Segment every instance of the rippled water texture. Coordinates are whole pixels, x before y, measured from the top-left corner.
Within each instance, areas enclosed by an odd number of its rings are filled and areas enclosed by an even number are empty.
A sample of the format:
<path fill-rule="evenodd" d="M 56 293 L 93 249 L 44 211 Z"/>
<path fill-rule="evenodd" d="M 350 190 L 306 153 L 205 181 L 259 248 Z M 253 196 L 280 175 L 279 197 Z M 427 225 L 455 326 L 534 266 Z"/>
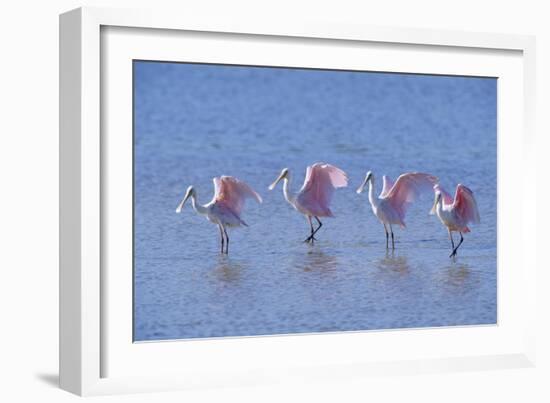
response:
<path fill-rule="evenodd" d="M 135 131 L 134 135 L 135 249 L 135 340 L 146 340 L 459 325 L 496 323 L 496 79 L 477 78 L 161 63 L 135 61 Z M 437 175 L 452 194 L 458 182 L 471 187 L 477 198 L 482 221 L 468 234 L 456 260 L 449 259 L 450 245 L 445 229 L 436 217 L 428 215 L 434 195 L 423 196 L 408 212 L 406 230 L 396 229 L 396 253 L 386 253 L 383 226 L 373 217 L 366 194 L 355 193 L 367 170 L 375 172 L 379 192 L 383 173 L 395 178 L 404 171 L 424 171 Z M 332 207 L 336 217 L 326 219 L 314 247 L 302 243 L 309 230 L 306 220 L 285 202 L 281 186 L 271 193 L 266 189 L 284 166 L 294 174 L 293 190 L 300 189 L 307 165 L 317 161 L 331 162 L 348 172 L 351 186 L 336 192 Z M 200 203 L 207 203 L 213 196 L 213 176 L 230 175 L 244 179 L 265 198 L 261 206 L 248 202 L 243 217 L 250 226 L 231 231 L 230 256 L 219 255 L 219 230 L 186 205 L 181 215 L 174 212 L 188 185 L 195 185 Z"/>

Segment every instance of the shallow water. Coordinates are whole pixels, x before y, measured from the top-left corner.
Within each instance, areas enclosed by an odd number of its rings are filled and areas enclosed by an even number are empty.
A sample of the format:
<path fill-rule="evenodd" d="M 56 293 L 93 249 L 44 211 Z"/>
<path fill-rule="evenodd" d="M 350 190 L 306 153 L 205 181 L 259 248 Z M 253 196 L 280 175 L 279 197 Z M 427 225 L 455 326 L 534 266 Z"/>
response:
<path fill-rule="evenodd" d="M 496 324 L 496 79 L 283 69 L 135 62 L 135 207 L 135 286 L 134 340 L 166 339 L 481 324 Z M 476 195 L 482 222 L 467 235 L 456 260 L 449 259 L 450 245 L 446 231 L 435 216 L 428 216 L 434 194 L 427 194 L 408 210 L 406 230 L 395 229 L 396 251 L 386 252 L 383 226 L 373 217 L 366 194 L 355 194 L 367 170 L 374 171 L 379 193 L 383 174 L 396 178 L 403 171 L 423 171 L 435 174 L 452 194 L 457 183 L 468 185 Z M 326 218 L 313 247 L 302 242 L 310 231 L 306 219 L 285 203 L 281 186 L 269 193 L 267 187 L 285 166 L 293 173 L 292 189 L 299 190 L 308 164 L 323 160 L 343 168 L 350 177 L 349 187 L 336 192 L 331 206 L 336 218 Z M 219 255 L 219 229 L 194 212 L 189 203 L 179 215 L 174 211 L 189 184 L 197 188 L 199 201 L 204 204 L 213 197 L 213 176 L 232 175 L 244 180 L 263 196 L 264 204 L 247 203 L 243 217 L 250 227 L 230 231 L 230 256 Z"/>

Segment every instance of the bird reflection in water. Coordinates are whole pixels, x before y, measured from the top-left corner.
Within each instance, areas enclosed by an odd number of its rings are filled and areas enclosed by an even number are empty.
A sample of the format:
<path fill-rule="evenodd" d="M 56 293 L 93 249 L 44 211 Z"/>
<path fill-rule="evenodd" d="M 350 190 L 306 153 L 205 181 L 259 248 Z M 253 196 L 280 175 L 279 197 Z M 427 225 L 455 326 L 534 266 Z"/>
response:
<path fill-rule="evenodd" d="M 377 267 L 383 270 L 393 272 L 402 275 L 406 275 L 409 271 L 409 267 L 407 257 L 403 255 L 396 256 L 394 250 L 387 250 L 384 257 L 377 262 Z"/>
<path fill-rule="evenodd" d="M 241 275 L 246 266 L 243 262 L 236 261 L 230 258 L 226 255 L 220 255 L 217 259 L 216 263 L 212 271 L 218 280 L 222 281 L 226 283 L 230 283 L 237 282 L 241 277 Z"/>
<path fill-rule="evenodd" d="M 336 256 L 328 254 L 319 249 L 311 249 L 307 253 L 296 256 L 295 262 L 295 266 L 301 269 L 306 272 L 310 272 L 327 273 L 334 272 L 338 265 L 338 260 Z"/>
<path fill-rule="evenodd" d="M 445 268 L 443 272 L 445 276 L 444 280 L 445 284 L 454 287 L 463 287 L 469 280 L 471 276 L 471 270 L 469 265 L 465 264 L 454 264 L 456 265 L 451 265 Z"/>

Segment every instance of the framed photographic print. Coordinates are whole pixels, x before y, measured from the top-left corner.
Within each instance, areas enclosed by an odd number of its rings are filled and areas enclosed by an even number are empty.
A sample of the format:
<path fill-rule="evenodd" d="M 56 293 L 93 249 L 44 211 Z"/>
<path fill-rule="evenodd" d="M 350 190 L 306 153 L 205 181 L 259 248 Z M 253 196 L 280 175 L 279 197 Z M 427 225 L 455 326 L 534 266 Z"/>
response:
<path fill-rule="evenodd" d="M 532 122 L 534 40 L 527 36 L 349 26 L 316 22 L 275 24 L 268 21 L 220 21 L 141 11 L 84 8 L 60 16 L 61 141 L 60 380 L 62 388 L 83 395 L 249 384 L 304 378 L 327 379 L 340 376 L 531 366 L 534 355 L 533 313 L 536 263 L 524 246 L 536 223 L 519 188 L 532 188 L 534 171 Z"/>

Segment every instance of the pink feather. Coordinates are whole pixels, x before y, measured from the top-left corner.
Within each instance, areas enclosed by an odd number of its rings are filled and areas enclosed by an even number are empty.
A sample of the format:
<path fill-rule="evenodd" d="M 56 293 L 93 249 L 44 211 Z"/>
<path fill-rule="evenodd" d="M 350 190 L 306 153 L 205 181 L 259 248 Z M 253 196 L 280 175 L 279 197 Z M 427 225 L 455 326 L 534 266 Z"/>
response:
<path fill-rule="evenodd" d="M 330 209 L 330 205 L 335 188 L 345 187 L 348 183 L 348 178 L 345 172 L 338 168 L 329 164 L 320 163 L 316 163 L 311 166 L 308 166 L 304 183 L 298 194 L 296 201 L 300 208 L 306 214 L 320 217 L 327 216 L 332 217 L 333 215 Z"/>
<path fill-rule="evenodd" d="M 444 205 L 452 205 L 454 201 L 453 197 L 439 184 L 435 184 L 433 188 L 435 192 L 439 191 L 440 192 L 442 196 L 442 200 Z"/>
<path fill-rule="evenodd" d="M 461 184 L 458 184 L 456 190 L 454 201 L 452 208 L 454 210 L 457 217 L 464 225 L 466 225 L 471 222 L 476 224 L 480 222 L 480 218 L 476 202 L 474 198 L 473 193 L 469 188 Z"/>
<path fill-rule="evenodd" d="M 215 188 L 214 201 L 222 208 L 227 208 L 240 219 L 240 215 L 244 206 L 246 199 L 249 198 L 253 199 L 260 203 L 262 202 L 260 195 L 253 190 L 245 183 L 231 176 L 222 176 L 213 178 Z"/>
<path fill-rule="evenodd" d="M 438 178 L 428 174 L 414 172 L 416 173 L 408 173 L 400 175 L 392 187 L 382 199 L 388 200 L 388 201 L 401 220 L 403 222 L 408 205 L 414 201 L 422 191 L 432 189 L 434 185 L 438 182 Z"/>
<path fill-rule="evenodd" d="M 442 196 L 442 203 L 444 207 L 452 212 L 452 218 L 447 222 L 443 222 L 452 230 L 466 233 L 471 231 L 468 227 L 468 223 L 475 223 L 476 224 L 480 222 L 480 217 L 476 202 L 472 191 L 467 187 L 461 184 L 457 184 L 454 198 L 439 185 L 434 186 L 434 191 L 439 191 Z"/>
<path fill-rule="evenodd" d="M 393 186 L 395 184 L 394 183 L 390 177 L 385 175 L 383 175 L 383 187 L 381 192 L 379 196 L 381 198 L 385 197 Z"/>

